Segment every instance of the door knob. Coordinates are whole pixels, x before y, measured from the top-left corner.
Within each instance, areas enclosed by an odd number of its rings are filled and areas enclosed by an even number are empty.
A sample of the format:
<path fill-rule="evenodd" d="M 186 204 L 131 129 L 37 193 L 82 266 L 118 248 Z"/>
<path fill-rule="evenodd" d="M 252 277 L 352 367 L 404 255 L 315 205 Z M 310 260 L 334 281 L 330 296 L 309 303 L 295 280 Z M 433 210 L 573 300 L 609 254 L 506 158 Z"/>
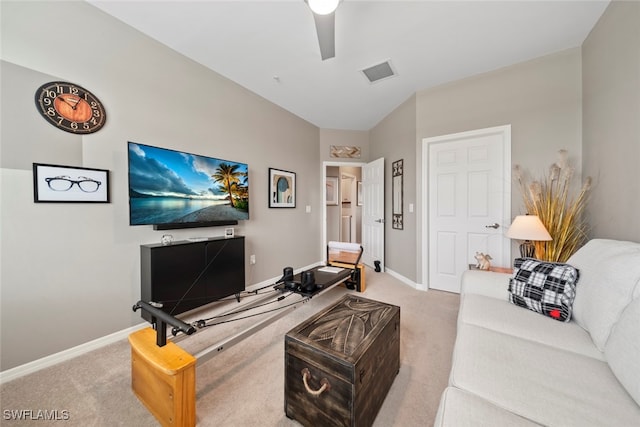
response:
<path fill-rule="evenodd" d="M 499 228 L 499 224 L 498 223 L 494 223 L 490 225 L 486 225 L 485 228 L 491 228 L 495 229 Z"/>
<path fill-rule="evenodd" d="M 375 220 L 375 222 L 382 223 L 384 223 L 384 219 L 379 219 Z"/>

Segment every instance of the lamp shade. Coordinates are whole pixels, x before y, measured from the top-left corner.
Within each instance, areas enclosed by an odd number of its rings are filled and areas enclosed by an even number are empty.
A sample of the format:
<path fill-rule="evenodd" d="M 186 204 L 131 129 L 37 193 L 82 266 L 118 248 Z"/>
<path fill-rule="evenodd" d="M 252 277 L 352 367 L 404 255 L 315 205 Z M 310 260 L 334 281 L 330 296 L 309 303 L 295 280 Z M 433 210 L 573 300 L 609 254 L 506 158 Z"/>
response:
<path fill-rule="evenodd" d="M 331 13 L 335 11 L 337 7 L 340 0 L 308 0 L 308 4 L 313 12 L 319 15 L 326 15 Z"/>
<path fill-rule="evenodd" d="M 550 241 L 552 238 L 538 216 L 532 215 L 518 215 L 514 220 L 506 234 L 508 238 L 519 240 L 538 241 Z"/>

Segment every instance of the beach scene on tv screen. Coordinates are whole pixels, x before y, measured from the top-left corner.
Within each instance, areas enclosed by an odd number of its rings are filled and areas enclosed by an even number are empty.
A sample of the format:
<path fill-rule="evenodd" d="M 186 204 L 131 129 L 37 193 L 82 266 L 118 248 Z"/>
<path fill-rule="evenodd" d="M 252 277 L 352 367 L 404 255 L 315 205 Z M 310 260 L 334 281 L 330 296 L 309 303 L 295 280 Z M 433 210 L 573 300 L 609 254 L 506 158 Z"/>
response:
<path fill-rule="evenodd" d="M 134 143 L 129 143 L 129 179 L 130 225 L 207 222 L 237 220 L 245 220 L 249 218 L 248 166 L 245 164 Z"/>

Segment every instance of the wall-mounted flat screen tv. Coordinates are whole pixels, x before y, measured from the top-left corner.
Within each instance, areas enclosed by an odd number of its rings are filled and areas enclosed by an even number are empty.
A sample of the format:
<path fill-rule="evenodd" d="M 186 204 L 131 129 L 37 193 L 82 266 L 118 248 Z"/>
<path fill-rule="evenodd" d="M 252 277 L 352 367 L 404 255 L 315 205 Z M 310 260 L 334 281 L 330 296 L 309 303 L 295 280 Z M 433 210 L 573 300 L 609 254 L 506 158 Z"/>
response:
<path fill-rule="evenodd" d="M 157 230 L 237 224 L 239 220 L 249 220 L 249 185 L 247 164 L 130 142 L 128 142 L 129 200 L 130 225 L 153 225 Z"/>

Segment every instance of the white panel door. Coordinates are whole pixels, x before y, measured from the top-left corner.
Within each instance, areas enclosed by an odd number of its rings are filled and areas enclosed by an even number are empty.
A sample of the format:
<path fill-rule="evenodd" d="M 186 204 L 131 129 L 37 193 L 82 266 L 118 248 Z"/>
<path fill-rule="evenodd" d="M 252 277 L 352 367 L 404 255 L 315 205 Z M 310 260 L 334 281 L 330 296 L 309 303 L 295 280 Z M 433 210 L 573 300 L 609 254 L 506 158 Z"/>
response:
<path fill-rule="evenodd" d="M 363 195 L 362 218 L 362 245 L 364 250 L 362 258 L 363 263 L 371 267 L 375 267 L 374 261 L 380 261 L 380 267 L 384 272 L 384 158 L 381 158 L 362 166 L 362 189 Z"/>
<path fill-rule="evenodd" d="M 428 165 L 429 235 L 428 254 L 429 288 L 459 293 L 461 274 L 472 264 L 476 263 L 474 256 L 477 251 L 491 255 L 493 266 L 510 266 L 510 242 L 504 235 L 510 219 L 510 149 L 505 149 L 505 144 L 510 144 L 510 127 L 500 127 L 429 139 L 428 150 Z M 509 136 L 505 136 L 507 128 Z"/>

